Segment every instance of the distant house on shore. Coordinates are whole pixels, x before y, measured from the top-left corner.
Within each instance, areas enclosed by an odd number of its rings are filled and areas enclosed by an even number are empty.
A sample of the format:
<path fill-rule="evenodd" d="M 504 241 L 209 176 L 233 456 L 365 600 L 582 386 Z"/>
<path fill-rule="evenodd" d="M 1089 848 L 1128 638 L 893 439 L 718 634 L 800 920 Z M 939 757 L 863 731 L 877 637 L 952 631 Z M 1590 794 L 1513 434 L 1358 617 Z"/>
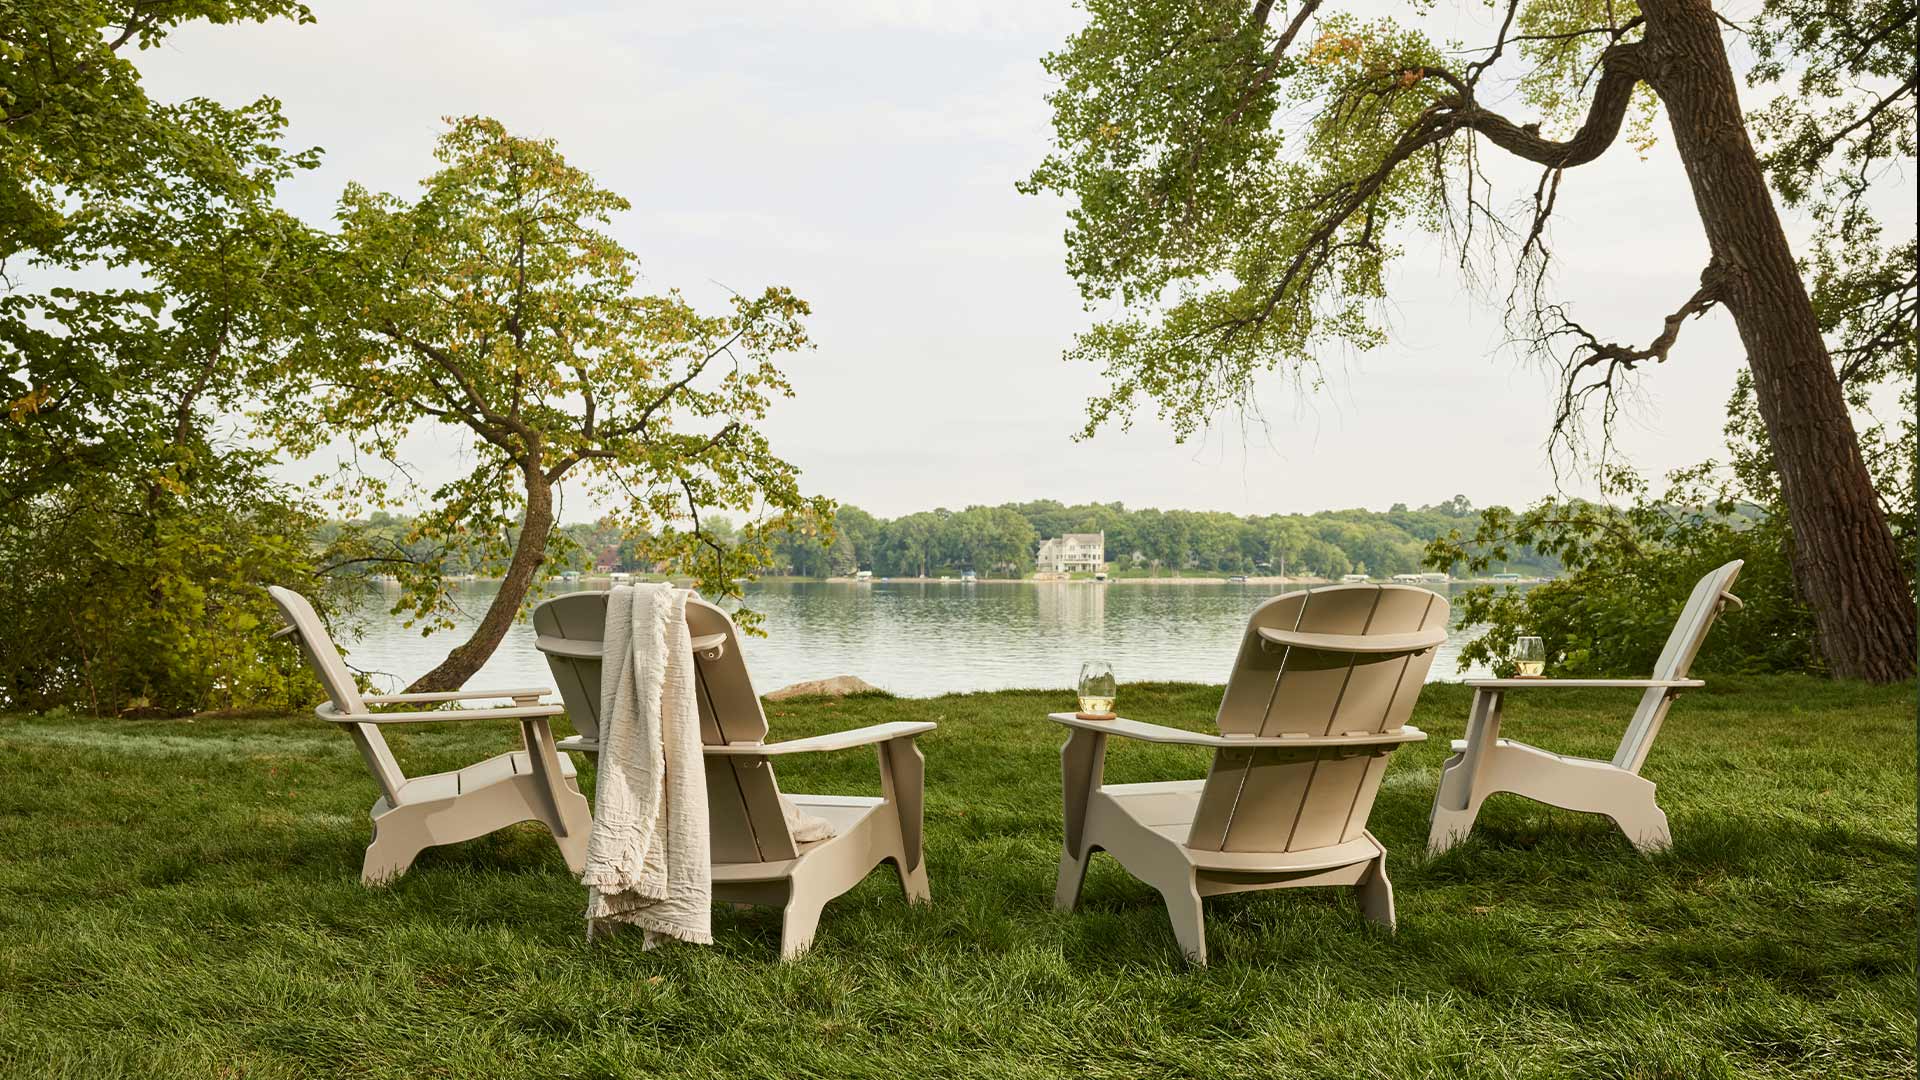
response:
<path fill-rule="evenodd" d="M 1036 560 L 1036 571 L 1048 573 L 1098 572 L 1104 565 L 1104 531 L 1096 533 L 1067 533 L 1060 537 L 1045 540 L 1040 544 Z"/>

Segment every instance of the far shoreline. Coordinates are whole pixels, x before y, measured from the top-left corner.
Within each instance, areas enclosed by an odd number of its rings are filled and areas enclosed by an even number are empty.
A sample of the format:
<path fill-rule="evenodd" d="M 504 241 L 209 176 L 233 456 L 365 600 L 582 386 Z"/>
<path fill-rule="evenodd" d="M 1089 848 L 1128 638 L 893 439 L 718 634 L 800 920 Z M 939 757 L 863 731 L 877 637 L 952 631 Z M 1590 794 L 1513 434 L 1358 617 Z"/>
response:
<path fill-rule="evenodd" d="M 811 577 L 787 575 L 768 575 L 741 582 L 783 584 L 802 583 L 856 585 L 886 584 L 1099 585 L 1180 585 L 1317 586 L 1337 584 L 1333 579 L 1311 576 L 1250 576 L 1110 577 L 1106 579 L 1046 577 L 978 577 L 966 580 L 959 577 L 909 576 L 858 578 L 847 576 Z M 1543 577 L 1505 579 L 1481 578 L 1455 578 L 1445 582 L 1415 582 L 1420 586 L 1539 585 L 1554 579 Z M 627 583 L 670 581 L 684 584 L 693 581 L 690 577 L 631 572 L 626 574 Z M 564 580 L 579 583 L 609 583 L 614 580 L 611 572 L 583 573 L 570 579 L 557 576 L 546 579 L 547 583 Z M 501 577 L 481 575 L 457 575 L 452 579 L 468 583 L 500 583 Z M 1369 578 L 1367 584 L 1390 584 L 1392 580 Z"/>

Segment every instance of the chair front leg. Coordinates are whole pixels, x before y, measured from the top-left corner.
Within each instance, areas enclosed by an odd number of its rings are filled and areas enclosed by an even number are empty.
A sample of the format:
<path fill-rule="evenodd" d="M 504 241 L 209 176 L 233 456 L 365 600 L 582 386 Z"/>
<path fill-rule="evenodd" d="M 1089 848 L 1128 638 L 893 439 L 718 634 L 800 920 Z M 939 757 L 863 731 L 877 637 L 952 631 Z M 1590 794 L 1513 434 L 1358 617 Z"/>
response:
<path fill-rule="evenodd" d="M 884 797 L 897 814 L 901 845 L 899 869 L 903 889 L 910 903 L 930 902 L 930 894 L 923 854 L 924 808 L 924 756 L 917 746 L 916 735 L 886 741 L 876 745 Z"/>
<path fill-rule="evenodd" d="M 413 807 L 399 807 L 374 816 L 372 824 L 373 835 L 363 858 L 362 883 L 368 886 L 385 885 L 407 872 L 419 854 L 435 843 L 430 831 Z"/>
<path fill-rule="evenodd" d="M 1063 787 L 1063 847 L 1056 888 L 1055 907 L 1067 912 L 1076 907 L 1092 850 L 1086 836 L 1086 822 L 1091 795 L 1102 785 L 1106 737 L 1103 733 L 1075 727 L 1061 750 Z"/>
<path fill-rule="evenodd" d="M 1429 852 L 1437 855 L 1465 839 L 1477 817 L 1479 805 L 1485 793 L 1478 791 L 1487 759 L 1495 750 L 1501 718 L 1502 696 L 1498 690 L 1476 689 L 1466 732 L 1467 747 L 1443 766 L 1430 819 Z"/>
<path fill-rule="evenodd" d="M 543 822 L 547 824 L 570 870 L 576 874 L 584 871 L 587 845 L 592 825 L 591 810 L 584 795 L 566 781 L 548 718 L 530 717 L 521 720 L 523 739 L 532 768 L 536 807 Z"/>
<path fill-rule="evenodd" d="M 1386 871 L 1385 855 L 1381 854 L 1371 862 L 1360 882 L 1355 886 L 1365 918 L 1392 931 L 1396 927 L 1395 904 L 1392 886 Z"/>

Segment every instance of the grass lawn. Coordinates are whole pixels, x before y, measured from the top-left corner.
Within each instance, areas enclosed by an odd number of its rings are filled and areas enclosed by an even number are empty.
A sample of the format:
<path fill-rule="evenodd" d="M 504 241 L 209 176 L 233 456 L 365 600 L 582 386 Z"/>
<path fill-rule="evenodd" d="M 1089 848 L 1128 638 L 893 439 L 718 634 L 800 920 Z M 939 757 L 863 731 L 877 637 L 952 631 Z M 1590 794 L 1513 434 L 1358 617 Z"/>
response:
<path fill-rule="evenodd" d="M 826 909 L 813 953 L 797 964 L 776 964 L 779 918 L 773 911 L 716 912 L 717 946 L 641 950 L 637 933 L 588 947 L 580 920 L 585 896 L 535 825 L 427 854 L 392 887 L 368 891 L 356 882 L 374 790 L 347 738 L 310 716 L 179 721 L 0 716 L 0 1073 L 10 1077 L 604 1076 L 1001 1077 L 1895 1077 L 1915 1072 L 1915 691 L 1779 678 L 1720 678 L 1677 704 L 1648 764 L 1677 841 L 1671 853 L 1643 859 L 1606 822 L 1501 796 L 1489 803 L 1474 840 L 1436 860 L 1422 857 L 1426 817 L 1447 740 L 1461 735 L 1469 697 L 1460 686 L 1428 687 L 1414 721 L 1433 737 L 1396 753 L 1373 818 L 1397 888 L 1400 931 L 1392 937 L 1363 924 L 1349 889 L 1288 890 L 1208 900 L 1210 969 L 1183 964 L 1158 897 L 1103 855 L 1096 859 L 1078 914 L 1050 910 L 1060 824 L 1057 730 L 1043 714 L 1071 703 L 1057 691 L 782 703 L 769 708 L 779 738 L 897 719 L 929 719 L 927 849 L 935 904 L 909 910 L 887 867 Z M 1607 757 L 1634 704 L 1631 691 L 1512 697 L 1505 733 L 1566 752 Z M 518 729 L 494 721 L 400 733 L 395 750 L 415 772 L 457 767 L 504 747 Z M 781 761 L 788 791 L 878 793 L 870 751 Z M 1123 712 L 1166 724 L 1208 726 L 1218 688 L 1154 684 L 1122 688 Z M 1203 776 L 1200 752 L 1114 743 L 1106 774 L 1114 782 Z"/>

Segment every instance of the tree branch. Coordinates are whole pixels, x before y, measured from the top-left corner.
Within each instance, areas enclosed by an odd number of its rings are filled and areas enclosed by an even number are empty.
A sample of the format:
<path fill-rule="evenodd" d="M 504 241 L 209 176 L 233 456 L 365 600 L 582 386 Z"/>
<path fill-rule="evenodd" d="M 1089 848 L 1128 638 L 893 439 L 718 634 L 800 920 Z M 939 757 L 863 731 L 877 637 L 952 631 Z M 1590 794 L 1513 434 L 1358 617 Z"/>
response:
<path fill-rule="evenodd" d="M 1635 42 L 1612 46 L 1603 55 L 1602 74 L 1587 115 L 1580 129 L 1569 140 L 1557 141 L 1541 138 L 1537 124 L 1517 125 L 1503 116 L 1474 104 L 1468 85 L 1443 73 L 1435 72 L 1455 84 L 1459 97 L 1449 104 L 1448 120 L 1460 128 L 1470 128 L 1509 153 L 1541 165 L 1561 169 L 1577 166 L 1595 160 L 1612 144 L 1622 126 L 1635 88 L 1642 78 L 1642 44 Z"/>
<path fill-rule="evenodd" d="M 1664 363 L 1687 318 L 1700 316 L 1720 303 L 1726 278 L 1725 268 L 1715 261 L 1701 272 L 1699 288 L 1687 301 L 1663 320 L 1662 330 L 1644 349 L 1603 341 L 1568 316 L 1563 308 L 1554 306 L 1541 313 L 1559 320 L 1557 325 L 1546 330 L 1535 344 L 1545 347 L 1555 338 L 1571 336 L 1579 340 L 1562 369 L 1561 394 L 1549 441 L 1569 442 L 1588 401 L 1596 394 L 1604 395 L 1606 415 L 1603 424 L 1609 423 L 1615 411 L 1617 379 L 1648 360 Z M 1583 376 L 1598 370 L 1602 374 L 1583 384 Z"/>

